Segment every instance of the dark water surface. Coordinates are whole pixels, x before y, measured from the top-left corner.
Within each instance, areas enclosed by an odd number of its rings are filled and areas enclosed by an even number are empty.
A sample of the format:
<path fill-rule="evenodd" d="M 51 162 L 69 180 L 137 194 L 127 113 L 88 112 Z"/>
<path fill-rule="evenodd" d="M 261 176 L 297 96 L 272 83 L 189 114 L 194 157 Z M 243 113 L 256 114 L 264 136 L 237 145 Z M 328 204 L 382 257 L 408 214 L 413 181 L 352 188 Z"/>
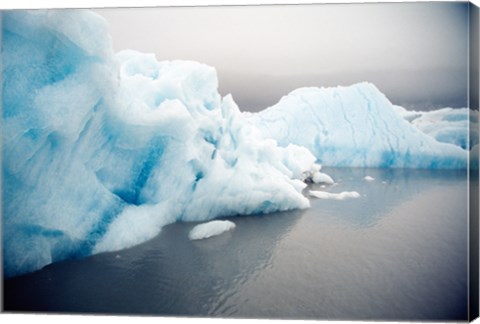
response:
<path fill-rule="evenodd" d="M 195 241 L 188 240 L 188 232 L 196 223 L 173 224 L 165 227 L 157 237 L 141 245 L 122 251 L 97 255 L 84 259 L 53 264 L 31 274 L 4 281 L 4 311 L 77 313 L 141 314 L 248 318 L 410 320 L 467 320 L 468 267 L 467 248 L 468 219 L 466 171 L 387 170 L 375 169 L 325 169 L 338 183 L 325 189 L 315 184 L 314 189 L 335 192 L 356 190 L 361 194 L 360 198 L 340 201 L 312 199 L 312 207 L 307 210 L 266 215 L 230 218 L 236 225 L 235 230 L 210 239 Z M 369 182 L 362 178 L 368 174 L 376 180 Z"/>

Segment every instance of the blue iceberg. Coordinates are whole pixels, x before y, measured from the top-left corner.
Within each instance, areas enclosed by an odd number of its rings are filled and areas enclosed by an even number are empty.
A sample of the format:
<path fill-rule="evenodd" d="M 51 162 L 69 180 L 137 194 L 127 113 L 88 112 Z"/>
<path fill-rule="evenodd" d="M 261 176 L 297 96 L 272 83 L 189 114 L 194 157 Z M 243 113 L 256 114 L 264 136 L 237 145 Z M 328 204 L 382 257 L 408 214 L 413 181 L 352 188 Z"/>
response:
<path fill-rule="evenodd" d="M 5 277 L 12 277 L 39 269 L 50 263 L 125 248 L 145 241 L 157 235 L 166 224 L 178 221 L 204 221 L 224 216 L 266 213 L 310 207 L 310 202 L 302 193 L 307 178 L 315 182 L 332 182 L 317 163 L 338 166 L 377 166 L 443 168 L 465 168 L 468 151 L 452 143 L 441 143 L 403 118 L 373 85 L 364 83 L 347 88 L 323 89 L 300 89 L 283 98 L 277 105 L 255 115 L 241 113 L 231 96 L 220 97 L 215 69 L 200 63 L 184 61 L 157 61 L 154 55 L 127 50 L 114 54 L 106 23 L 102 18 L 87 10 L 33 10 L 2 12 L 2 102 L 3 252 Z"/>
<path fill-rule="evenodd" d="M 260 129 L 263 136 L 275 139 L 282 147 L 291 143 L 308 148 L 317 158 L 319 163 L 328 166 L 363 167 L 395 167 L 449 169 L 461 169 L 467 167 L 468 151 L 456 145 L 456 141 L 444 143 L 408 122 L 389 101 L 373 84 L 364 82 L 347 87 L 325 88 L 303 88 L 295 90 L 280 100 L 277 104 L 249 117 L 250 122 Z M 468 128 L 464 128 L 465 135 Z"/>
<path fill-rule="evenodd" d="M 182 61 L 158 62 L 153 55 L 129 51 L 114 54 L 104 20 L 91 12 L 82 10 L 4 11 L 2 24 L 3 88 L 2 145 L 3 161 L 3 239 L 4 275 L 8 277 L 36 270 L 52 262 L 123 248 L 145 241 L 159 233 L 163 225 L 177 221 L 207 220 L 222 216 L 271 212 L 309 207 L 309 200 L 301 194 L 306 184 L 300 179 L 314 164 L 315 158 L 307 149 L 297 146 L 279 147 L 273 140 L 261 138 L 253 127 L 247 123 L 231 97 L 221 98 L 217 90 L 217 77 L 214 69 L 199 63 Z"/>
<path fill-rule="evenodd" d="M 478 123 L 478 111 L 467 109 L 469 108 L 446 108 L 430 111 L 409 111 L 402 107 L 398 106 L 393 106 L 399 114 L 422 132 L 431 136 L 440 142 L 453 144 L 462 148 L 470 150 L 476 145 L 478 145 L 479 134 Z"/>

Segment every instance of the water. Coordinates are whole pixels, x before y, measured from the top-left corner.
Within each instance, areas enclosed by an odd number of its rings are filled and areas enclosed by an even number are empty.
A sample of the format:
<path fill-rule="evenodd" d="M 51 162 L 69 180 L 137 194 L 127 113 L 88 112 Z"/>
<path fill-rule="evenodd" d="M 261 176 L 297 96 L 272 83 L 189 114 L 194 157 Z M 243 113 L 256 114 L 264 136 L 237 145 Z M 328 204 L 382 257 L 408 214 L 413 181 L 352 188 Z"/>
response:
<path fill-rule="evenodd" d="M 136 314 L 249 318 L 411 320 L 467 320 L 468 267 L 467 248 L 468 216 L 466 171 L 450 171 L 355 169 L 325 169 L 338 183 L 325 189 L 313 184 L 312 189 L 336 192 L 356 190 L 361 194 L 360 198 L 341 201 L 312 199 L 312 209 L 267 215 L 231 218 L 236 224 L 235 230 L 210 239 L 195 241 L 188 240 L 188 232 L 196 223 L 174 224 L 164 227 L 160 235 L 148 242 L 130 249 L 51 265 L 31 274 L 4 281 L 4 311 L 72 313 Z M 362 178 L 368 174 L 376 180 L 369 183 Z"/>

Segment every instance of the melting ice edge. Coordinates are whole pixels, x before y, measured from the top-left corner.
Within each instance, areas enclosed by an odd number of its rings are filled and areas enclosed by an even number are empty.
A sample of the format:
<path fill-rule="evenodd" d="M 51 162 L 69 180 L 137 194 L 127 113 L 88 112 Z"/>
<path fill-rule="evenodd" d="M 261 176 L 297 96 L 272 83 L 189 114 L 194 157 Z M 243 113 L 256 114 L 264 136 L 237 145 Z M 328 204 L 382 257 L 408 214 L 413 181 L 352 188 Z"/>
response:
<path fill-rule="evenodd" d="M 124 248 L 143 242 L 157 235 L 164 225 L 177 221 L 201 221 L 226 216 L 266 213 L 310 207 L 309 200 L 302 195 L 306 177 L 318 171 L 319 165 L 350 167 L 392 167 L 446 169 L 478 168 L 478 112 L 467 109 L 443 109 L 431 112 L 413 112 L 394 105 L 371 83 L 362 83 L 347 87 L 297 89 L 281 99 L 279 103 L 256 114 L 240 112 L 231 95 L 222 98 L 217 91 L 218 83 L 215 69 L 200 63 L 185 61 L 157 61 L 154 55 L 128 50 L 114 54 L 106 23 L 101 17 L 87 10 L 2 11 L 2 73 L 3 237 L 4 275 L 10 277 L 33 271 L 53 262 Z"/>

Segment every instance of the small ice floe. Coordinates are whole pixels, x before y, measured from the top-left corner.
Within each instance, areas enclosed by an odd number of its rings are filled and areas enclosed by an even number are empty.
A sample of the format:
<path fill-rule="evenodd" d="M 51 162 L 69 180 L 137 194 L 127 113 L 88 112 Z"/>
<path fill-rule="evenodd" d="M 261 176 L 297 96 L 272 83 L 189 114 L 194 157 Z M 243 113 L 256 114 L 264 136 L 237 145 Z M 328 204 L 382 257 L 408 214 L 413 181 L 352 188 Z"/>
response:
<path fill-rule="evenodd" d="M 317 198 L 326 199 L 343 200 L 349 198 L 357 198 L 361 197 L 359 193 L 355 191 L 347 192 L 347 191 L 339 193 L 332 193 L 321 191 L 311 191 L 313 190 L 309 191 L 310 196 L 316 197 Z"/>
<path fill-rule="evenodd" d="M 189 240 L 198 240 L 207 238 L 219 235 L 227 231 L 231 230 L 235 228 L 235 224 L 230 221 L 226 221 L 215 220 L 195 226 L 189 233 Z"/>
<path fill-rule="evenodd" d="M 313 174 L 312 179 L 313 182 L 319 184 L 317 183 L 333 184 L 334 182 L 332 178 L 328 175 L 324 173 L 318 171 Z"/>
<path fill-rule="evenodd" d="M 366 176 L 365 175 L 364 180 L 369 181 L 373 181 L 376 179 L 370 176 Z"/>
<path fill-rule="evenodd" d="M 334 180 L 328 175 L 324 173 L 320 172 L 321 168 L 321 165 L 319 164 L 314 163 L 311 167 L 309 171 L 304 172 L 303 176 L 303 180 L 307 182 L 312 182 L 318 184 L 322 183 L 323 184 L 334 184 Z"/>

